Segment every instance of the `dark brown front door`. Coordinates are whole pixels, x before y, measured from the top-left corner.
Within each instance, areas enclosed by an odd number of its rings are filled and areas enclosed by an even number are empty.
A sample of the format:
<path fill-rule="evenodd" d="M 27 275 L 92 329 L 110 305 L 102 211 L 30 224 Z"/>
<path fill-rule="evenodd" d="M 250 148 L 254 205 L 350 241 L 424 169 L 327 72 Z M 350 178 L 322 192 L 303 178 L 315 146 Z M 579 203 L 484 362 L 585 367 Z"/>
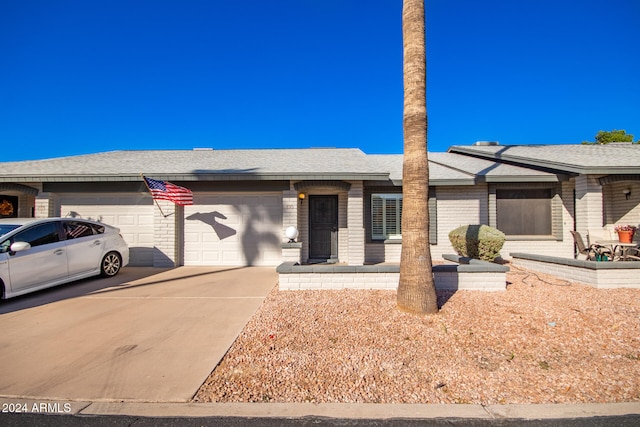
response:
<path fill-rule="evenodd" d="M 309 196 L 309 260 L 320 260 L 337 259 L 337 242 L 338 220 L 338 197 L 334 195 L 326 196 Z"/>

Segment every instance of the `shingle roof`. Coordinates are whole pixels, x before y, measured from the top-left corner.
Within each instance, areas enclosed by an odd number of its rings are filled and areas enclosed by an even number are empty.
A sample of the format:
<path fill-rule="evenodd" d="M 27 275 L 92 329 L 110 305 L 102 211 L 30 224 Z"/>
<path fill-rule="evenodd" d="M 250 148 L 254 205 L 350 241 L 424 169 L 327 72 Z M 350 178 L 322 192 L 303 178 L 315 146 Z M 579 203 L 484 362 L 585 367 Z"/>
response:
<path fill-rule="evenodd" d="M 474 175 L 440 165 L 431 161 L 429 163 L 429 171 L 430 175 L 429 179 L 430 185 L 471 185 L 475 184 Z M 389 179 L 399 186 L 402 182 L 403 154 L 395 154 L 393 155 L 368 155 L 370 161 L 375 162 L 380 170 L 387 170 L 389 173 Z"/>
<path fill-rule="evenodd" d="M 429 158 L 431 162 L 436 163 L 449 168 L 460 170 L 475 176 L 477 182 L 527 182 L 534 181 L 555 182 L 563 178 L 553 173 L 541 171 L 525 167 L 497 162 L 453 153 L 430 153 Z"/>
<path fill-rule="evenodd" d="M 263 150 L 174 150 L 118 151 L 43 160 L 2 163 L 0 180 L 33 181 L 68 181 L 125 180 L 140 179 L 140 174 L 148 175 L 159 179 L 174 180 L 265 179 L 387 179 L 388 173 L 375 168 L 367 159 L 366 155 L 359 149 L 267 149 Z"/>
<path fill-rule="evenodd" d="M 402 154 L 368 155 L 357 149 L 274 149 L 252 150 L 170 150 L 118 151 L 34 161 L 6 162 L 1 164 L 0 181 L 37 182 L 135 181 L 140 179 L 141 174 L 158 179 L 182 181 L 199 180 L 299 180 L 328 179 L 382 181 L 390 180 L 399 185 L 402 180 Z M 554 174 L 453 153 L 429 153 L 430 185 L 472 185 L 478 182 L 558 181 L 558 177 Z"/>
<path fill-rule="evenodd" d="M 603 145 L 523 145 L 453 146 L 449 148 L 449 153 L 458 153 L 479 156 L 486 159 L 514 162 L 524 165 L 546 168 L 565 172 L 583 174 L 640 174 L 640 144 L 622 143 L 611 143 Z"/>
<path fill-rule="evenodd" d="M 429 162 L 430 185 L 472 185 L 479 182 L 556 182 L 563 178 L 554 174 L 536 170 L 463 155 L 451 153 L 430 152 L 428 156 Z M 399 184 L 402 179 L 402 167 L 403 155 L 369 155 L 368 157 L 379 164 L 380 170 L 389 169 L 391 180 Z"/>

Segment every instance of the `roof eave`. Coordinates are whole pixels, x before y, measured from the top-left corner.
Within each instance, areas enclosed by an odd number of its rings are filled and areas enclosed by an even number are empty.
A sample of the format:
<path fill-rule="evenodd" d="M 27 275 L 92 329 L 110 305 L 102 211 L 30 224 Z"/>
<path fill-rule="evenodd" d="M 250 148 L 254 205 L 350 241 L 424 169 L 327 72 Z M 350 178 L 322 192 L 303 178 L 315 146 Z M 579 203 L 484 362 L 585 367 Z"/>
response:
<path fill-rule="evenodd" d="M 492 176 L 478 177 L 478 182 L 495 183 L 512 183 L 516 182 L 521 183 L 552 182 L 556 183 L 559 182 L 566 181 L 570 178 L 566 175 L 549 175 L 545 176 Z"/>
<path fill-rule="evenodd" d="M 501 154 L 491 153 L 475 150 L 469 147 L 454 146 L 449 148 L 449 152 L 468 155 L 491 160 L 500 160 L 527 166 L 531 166 L 568 173 L 588 175 L 589 174 L 636 174 L 640 172 L 640 167 L 632 166 L 603 166 L 597 167 L 574 165 L 561 162 L 548 161 L 528 158 L 520 156 L 515 156 L 507 154 Z"/>
<path fill-rule="evenodd" d="M 333 180 L 337 179 L 344 180 L 389 180 L 389 173 L 296 173 L 224 174 L 155 174 L 144 174 L 158 180 L 172 181 L 262 181 L 285 180 Z M 0 176 L 0 182 L 128 182 L 141 180 L 141 174 L 122 174 L 120 175 L 58 175 Z"/>
<path fill-rule="evenodd" d="M 430 187 L 431 186 L 472 186 L 477 183 L 472 179 L 430 179 L 428 183 Z M 396 180 L 392 180 L 393 184 L 398 186 L 402 186 L 402 179 L 398 179 Z"/>
<path fill-rule="evenodd" d="M 640 173 L 640 167 L 634 167 L 630 166 L 628 167 L 607 167 L 585 168 L 582 170 L 581 174 L 590 175 L 606 175 L 615 174 L 619 175 L 638 174 Z"/>

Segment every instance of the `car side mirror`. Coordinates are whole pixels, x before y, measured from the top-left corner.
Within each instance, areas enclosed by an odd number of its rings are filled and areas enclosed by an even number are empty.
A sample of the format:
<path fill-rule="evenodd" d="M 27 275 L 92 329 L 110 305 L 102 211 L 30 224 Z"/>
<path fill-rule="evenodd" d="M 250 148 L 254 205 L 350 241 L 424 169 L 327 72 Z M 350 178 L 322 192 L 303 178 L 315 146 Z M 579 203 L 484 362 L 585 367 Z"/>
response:
<path fill-rule="evenodd" d="M 31 245 L 27 242 L 15 242 L 10 246 L 10 250 L 11 254 L 18 252 L 27 250 L 31 248 Z"/>

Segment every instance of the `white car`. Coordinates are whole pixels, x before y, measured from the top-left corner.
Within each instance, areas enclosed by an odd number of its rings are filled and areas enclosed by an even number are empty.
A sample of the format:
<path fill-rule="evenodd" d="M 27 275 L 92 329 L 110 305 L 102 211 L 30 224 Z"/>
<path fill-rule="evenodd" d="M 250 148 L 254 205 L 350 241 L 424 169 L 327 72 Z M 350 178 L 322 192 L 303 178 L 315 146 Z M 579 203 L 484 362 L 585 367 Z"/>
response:
<path fill-rule="evenodd" d="M 129 263 L 129 249 L 117 228 L 97 222 L 72 218 L 9 218 L 0 219 L 0 297 L 5 299 L 84 278 L 99 275 L 110 277 L 116 275 L 122 267 Z"/>

